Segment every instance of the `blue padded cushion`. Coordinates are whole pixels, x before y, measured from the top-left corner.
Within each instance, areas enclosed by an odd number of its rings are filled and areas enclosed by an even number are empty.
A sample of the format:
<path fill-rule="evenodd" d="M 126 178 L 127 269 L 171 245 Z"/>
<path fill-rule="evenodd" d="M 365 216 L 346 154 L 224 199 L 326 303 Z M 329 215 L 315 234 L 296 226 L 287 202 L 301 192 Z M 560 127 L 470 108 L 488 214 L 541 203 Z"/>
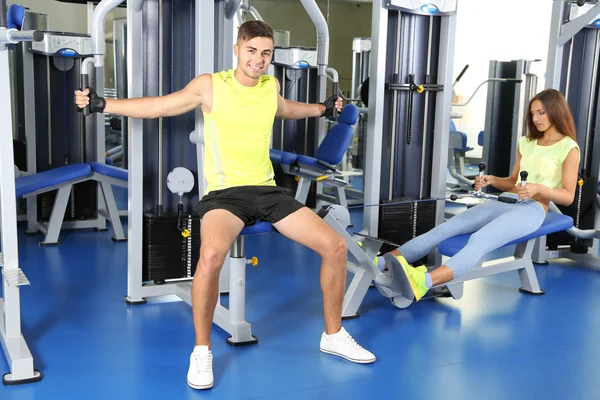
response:
<path fill-rule="evenodd" d="M 327 169 L 317 163 L 317 159 L 309 156 L 301 155 L 297 155 L 297 159 L 298 163 L 305 165 L 308 165 L 324 169 Z"/>
<path fill-rule="evenodd" d="M 480 131 L 480 134 L 479 132 L 477 142 L 479 146 L 483 146 L 484 138 L 484 131 Z"/>
<path fill-rule="evenodd" d="M 95 162 L 90 163 L 92 170 L 99 174 L 126 181 L 128 180 L 128 172 L 127 170 L 110 165 Z"/>
<path fill-rule="evenodd" d="M 326 162 L 333 165 L 340 163 L 349 146 L 353 135 L 353 131 L 351 126 L 343 123 L 338 123 L 337 125 L 333 126 L 327 134 L 318 148 L 315 154 L 315 158 Z"/>
<path fill-rule="evenodd" d="M 105 164 L 110 165 L 114 164 L 113 163 L 113 162 L 112 158 L 108 157 L 105 157 Z"/>
<path fill-rule="evenodd" d="M 290 164 L 297 160 L 297 156 L 296 154 L 283 151 L 282 150 L 270 149 L 270 158 L 272 162 L 279 164 Z"/>
<path fill-rule="evenodd" d="M 240 235 L 248 235 L 264 233 L 271 232 L 273 231 L 273 227 L 271 223 L 265 222 L 257 222 L 256 224 L 244 227 L 241 232 Z"/>
<path fill-rule="evenodd" d="M 456 135 L 460 138 L 460 143 L 461 147 L 455 148 L 454 147 L 455 151 L 461 151 L 465 152 L 467 151 L 474 150 L 473 149 L 467 146 L 467 136 L 464 132 L 458 131 L 451 131 L 451 134 Z"/>
<path fill-rule="evenodd" d="M 19 197 L 34 192 L 38 190 L 85 177 L 91 175 L 92 169 L 88 164 L 78 163 L 64 166 L 50 170 L 41 172 L 34 174 L 17 178 L 15 182 L 16 186 L 16 196 Z"/>
<path fill-rule="evenodd" d="M 458 130 L 457 129 L 455 124 L 453 120 L 451 118 L 450 123 L 450 132 L 454 132 Z"/>
<path fill-rule="evenodd" d="M 573 227 L 573 220 L 570 216 L 549 212 L 540 228 L 534 232 L 530 234 L 506 244 L 502 247 L 508 246 L 551 233 L 557 232 Z M 442 241 L 439 246 L 439 252 L 445 256 L 452 257 L 466 245 L 471 235 L 472 234 L 462 234 Z"/>
<path fill-rule="evenodd" d="M 338 122 L 344 124 L 353 125 L 357 123 L 359 115 L 359 111 L 357 106 L 352 104 L 347 104 L 342 110 L 342 111 L 338 116 Z"/>
<path fill-rule="evenodd" d="M 7 13 L 7 29 L 14 29 L 21 30 L 25 14 L 25 8 L 17 4 L 13 4 L 9 6 Z"/>

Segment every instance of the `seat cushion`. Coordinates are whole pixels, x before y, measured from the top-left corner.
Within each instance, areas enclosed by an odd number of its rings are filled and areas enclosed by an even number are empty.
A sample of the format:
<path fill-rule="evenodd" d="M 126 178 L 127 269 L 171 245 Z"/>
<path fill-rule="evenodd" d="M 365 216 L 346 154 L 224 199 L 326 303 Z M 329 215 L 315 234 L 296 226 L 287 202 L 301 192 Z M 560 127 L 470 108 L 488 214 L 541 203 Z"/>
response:
<path fill-rule="evenodd" d="M 549 212 L 540 228 L 530 234 L 506 244 L 503 247 L 511 245 L 552 233 L 561 231 L 573 227 L 573 220 L 570 216 Z M 447 239 L 440 243 L 439 248 L 440 253 L 445 256 L 452 257 L 466 245 L 471 235 L 472 234 L 463 234 Z"/>
<path fill-rule="evenodd" d="M 79 163 L 64 166 L 57 168 L 17 178 L 15 182 L 16 188 L 16 196 L 19 197 L 35 192 L 39 190 L 82 178 L 91 175 L 92 171 L 90 166 L 87 164 Z"/>
<path fill-rule="evenodd" d="M 273 227 L 271 223 L 265 222 L 257 222 L 256 224 L 247 226 L 244 227 L 241 232 L 240 235 L 248 235 L 264 233 L 271 232 L 273 231 Z"/>
<path fill-rule="evenodd" d="M 126 181 L 128 180 L 128 171 L 124 169 L 117 167 L 96 162 L 89 163 L 93 171 L 99 174 Z"/>

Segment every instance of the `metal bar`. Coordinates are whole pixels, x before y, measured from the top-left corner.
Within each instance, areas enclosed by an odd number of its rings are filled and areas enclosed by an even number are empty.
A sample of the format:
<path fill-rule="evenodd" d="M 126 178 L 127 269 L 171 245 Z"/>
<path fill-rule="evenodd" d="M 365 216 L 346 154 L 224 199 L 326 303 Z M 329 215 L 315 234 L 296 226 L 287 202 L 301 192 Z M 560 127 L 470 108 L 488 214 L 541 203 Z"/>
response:
<path fill-rule="evenodd" d="M 371 35 L 372 41 L 371 72 L 369 90 L 369 98 L 367 126 L 367 131 L 365 145 L 365 170 L 364 179 L 365 195 L 364 200 L 366 204 L 378 204 L 380 199 L 381 164 L 385 90 L 384 89 L 388 18 L 388 11 L 383 5 L 383 0 L 373 0 L 372 11 L 372 30 Z M 364 226 L 368 233 L 377 236 L 379 211 L 377 207 L 369 207 L 364 210 L 363 221 Z"/>

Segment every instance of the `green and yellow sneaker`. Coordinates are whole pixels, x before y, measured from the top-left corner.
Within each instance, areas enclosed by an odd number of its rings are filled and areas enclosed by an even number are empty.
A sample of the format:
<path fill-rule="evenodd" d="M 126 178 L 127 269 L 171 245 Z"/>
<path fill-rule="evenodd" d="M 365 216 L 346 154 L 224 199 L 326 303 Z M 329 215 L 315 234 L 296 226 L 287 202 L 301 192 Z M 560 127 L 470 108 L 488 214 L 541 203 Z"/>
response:
<path fill-rule="evenodd" d="M 398 292 L 408 299 L 414 298 L 417 302 L 427 293 L 428 289 L 425 283 L 426 279 L 427 268 L 422 265 L 416 268 L 412 267 L 405 259 L 403 256 L 386 256 L 386 261 L 389 267 L 394 270 L 393 280 L 398 291 Z"/>
<path fill-rule="evenodd" d="M 409 265 L 406 261 L 401 255 L 395 258 L 402 258 L 404 262 L 399 260 L 405 271 L 409 280 L 412 289 L 415 297 L 415 301 L 419 301 L 429 290 L 426 285 L 426 274 L 428 271 L 426 267 L 422 265 L 416 268 Z"/>

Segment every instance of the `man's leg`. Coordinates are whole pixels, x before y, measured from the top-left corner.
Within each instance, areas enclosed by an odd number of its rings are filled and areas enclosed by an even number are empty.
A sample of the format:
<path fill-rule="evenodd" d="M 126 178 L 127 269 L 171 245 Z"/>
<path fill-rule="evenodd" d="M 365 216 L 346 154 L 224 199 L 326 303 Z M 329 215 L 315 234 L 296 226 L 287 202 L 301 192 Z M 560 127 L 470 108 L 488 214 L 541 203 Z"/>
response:
<path fill-rule="evenodd" d="M 342 307 L 346 283 L 347 246 L 343 238 L 339 235 L 324 221 L 308 208 L 304 207 L 273 224 L 278 231 L 285 236 L 311 249 L 322 257 L 320 281 L 323 297 L 325 332 L 321 344 L 321 350 L 341 356 L 354 362 L 365 363 L 375 362 L 375 358 L 372 354 L 358 345 L 341 327 L 341 321 Z M 323 340 L 339 338 L 339 342 L 333 342 L 331 350 L 325 346 Z"/>
<path fill-rule="evenodd" d="M 192 287 L 192 304 L 196 341 L 195 346 L 210 346 L 210 334 L 214 312 L 218 296 L 218 285 L 220 272 L 232 244 L 244 227 L 244 222 L 227 210 L 216 209 L 206 213 L 202 218 L 200 258 L 194 275 Z"/>
<path fill-rule="evenodd" d="M 214 380 L 212 372 L 212 355 L 210 351 L 210 334 L 214 312 L 217 303 L 219 275 L 226 257 L 233 242 L 243 228 L 245 222 L 230 212 L 222 209 L 214 209 L 203 215 L 201 226 L 201 241 L 200 258 L 194 276 L 192 286 L 192 306 L 195 334 L 195 347 L 190 360 L 190 367 L 188 373 L 188 384 L 194 389 L 207 389 L 212 387 Z"/>

